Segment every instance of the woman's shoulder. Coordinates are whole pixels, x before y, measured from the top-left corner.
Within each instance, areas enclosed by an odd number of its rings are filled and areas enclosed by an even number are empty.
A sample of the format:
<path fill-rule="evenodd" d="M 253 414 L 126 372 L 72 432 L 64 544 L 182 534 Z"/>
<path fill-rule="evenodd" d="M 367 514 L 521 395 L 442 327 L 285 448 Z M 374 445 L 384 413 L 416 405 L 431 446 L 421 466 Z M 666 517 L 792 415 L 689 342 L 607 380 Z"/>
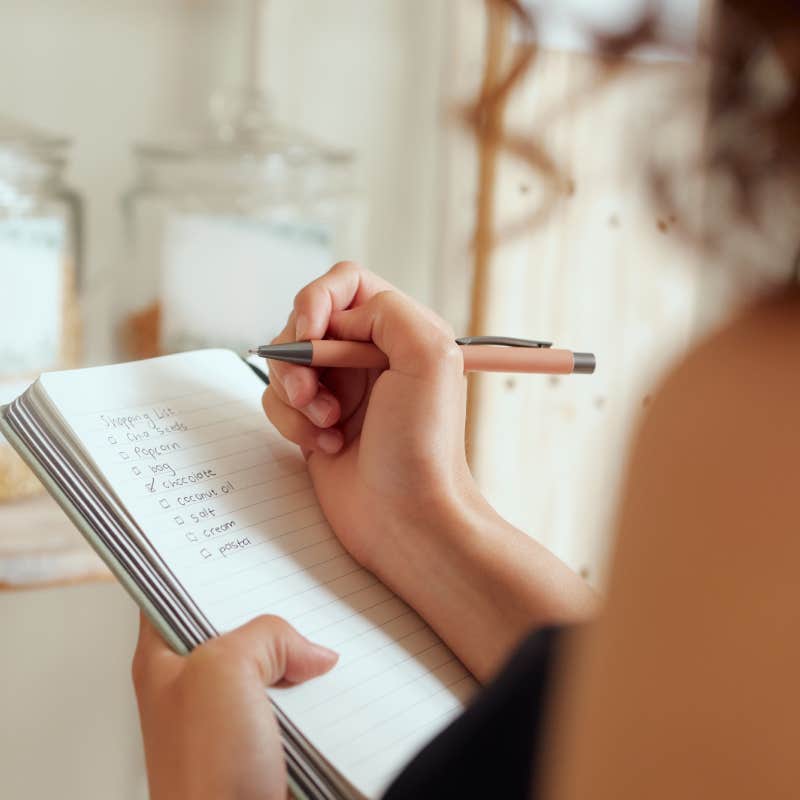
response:
<path fill-rule="evenodd" d="M 800 292 L 792 291 L 757 302 L 698 345 L 666 377 L 651 403 L 633 445 L 616 525 L 615 556 L 609 579 L 604 613 L 574 648 L 574 660 L 555 710 L 562 721 L 554 746 L 553 798 L 677 797 L 700 780 L 706 797 L 788 796 L 796 781 L 794 731 L 800 708 L 794 688 L 800 664 L 800 640 L 796 635 L 800 539 L 797 535 L 797 467 L 800 450 Z"/>
<path fill-rule="evenodd" d="M 790 419 L 800 437 L 800 289 L 792 288 L 760 299 L 737 314 L 726 324 L 701 341 L 668 373 L 654 397 L 646 428 L 669 421 L 698 424 L 704 427 L 696 433 L 728 429 L 739 437 L 746 429 L 785 434 L 790 433 L 784 426 Z"/>
<path fill-rule="evenodd" d="M 628 501 L 636 506 L 639 520 L 658 516 L 680 535 L 694 536 L 701 528 L 708 532 L 709 546 L 720 543 L 719 538 L 751 537 L 756 521 L 770 519 L 769 529 L 775 536 L 795 524 L 797 475 L 800 452 L 800 291 L 792 290 L 757 301 L 695 347 L 665 378 L 655 393 L 633 444 L 628 473 Z"/>

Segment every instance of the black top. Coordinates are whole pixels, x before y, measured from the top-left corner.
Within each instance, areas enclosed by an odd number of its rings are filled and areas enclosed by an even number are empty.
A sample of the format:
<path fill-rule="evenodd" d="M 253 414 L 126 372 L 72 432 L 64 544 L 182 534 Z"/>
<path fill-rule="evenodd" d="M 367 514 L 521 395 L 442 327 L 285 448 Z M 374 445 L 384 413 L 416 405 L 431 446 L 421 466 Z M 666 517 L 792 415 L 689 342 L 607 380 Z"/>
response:
<path fill-rule="evenodd" d="M 535 797 L 544 714 L 558 629 L 539 630 L 527 638 L 495 679 L 479 693 L 464 713 L 419 753 L 389 787 L 384 800 L 425 800 L 429 798 L 484 798 L 493 797 L 530 799 Z"/>

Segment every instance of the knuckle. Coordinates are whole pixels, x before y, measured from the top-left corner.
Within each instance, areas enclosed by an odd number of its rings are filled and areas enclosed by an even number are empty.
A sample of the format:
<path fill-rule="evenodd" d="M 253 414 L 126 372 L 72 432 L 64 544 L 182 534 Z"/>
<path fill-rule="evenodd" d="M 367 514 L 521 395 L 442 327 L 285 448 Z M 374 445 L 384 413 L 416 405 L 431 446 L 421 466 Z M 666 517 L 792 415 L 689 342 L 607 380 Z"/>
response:
<path fill-rule="evenodd" d="M 384 289 L 374 295 L 371 301 L 376 308 L 384 312 L 390 313 L 400 310 L 401 299 L 395 290 L 388 289 Z"/>
<path fill-rule="evenodd" d="M 460 357 L 460 351 L 455 343 L 453 338 L 444 330 L 436 329 L 430 338 L 428 348 L 430 355 L 438 360 L 448 362 L 455 359 L 457 355 Z"/>
<path fill-rule="evenodd" d="M 260 625 L 264 627 L 267 633 L 276 636 L 284 634 L 289 628 L 288 622 L 283 618 L 276 615 L 266 614 L 258 617 L 257 619 Z"/>
<path fill-rule="evenodd" d="M 302 310 L 302 308 L 312 302 L 313 295 L 317 288 L 314 283 L 310 283 L 301 289 L 296 295 L 293 302 L 293 314 L 296 315 Z"/>
<path fill-rule="evenodd" d="M 428 337 L 421 349 L 420 359 L 424 364 L 441 369 L 447 372 L 463 372 L 463 355 L 452 337 L 446 331 L 437 329 Z"/>
<path fill-rule="evenodd" d="M 445 320 L 437 316 L 436 319 L 439 326 L 442 331 L 447 337 L 450 342 L 454 344 L 456 337 L 455 331 L 451 324 Z"/>
<path fill-rule="evenodd" d="M 344 260 L 336 263 L 328 270 L 329 274 L 334 275 L 338 275 L 350 273 L 359 273 L 364 271 L 362 267 L 355 262 Z"/>
<path fill-rule="evenodd" d="M 301 446 L 305 446 L 313 442 L 313 425 L 302 413 L 284 403 L 273 387 L 268 387 L 262 395 L 262 405 L 266 416 L 284 438 Z"/>
<path fill-rule="evenodd" d="M 267 645 L 264 649 L 260 666 L 262 673 L 262 677 L 265 683 L 271 683 L 280 678 L 284 672 L 287 659 L 287 635 L 290 630 L 289 624 L 283 619 L 274 615 L 262 615 L 254 621 L 260 627 L 259 638 L 266 641 Z"/>

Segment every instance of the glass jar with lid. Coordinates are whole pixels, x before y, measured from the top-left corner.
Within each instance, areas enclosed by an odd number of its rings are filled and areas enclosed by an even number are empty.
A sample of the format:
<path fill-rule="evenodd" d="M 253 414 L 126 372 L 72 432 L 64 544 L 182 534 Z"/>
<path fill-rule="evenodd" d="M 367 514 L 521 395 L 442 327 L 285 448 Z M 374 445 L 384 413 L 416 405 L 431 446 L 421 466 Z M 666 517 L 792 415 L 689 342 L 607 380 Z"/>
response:
<path fill-rule="evenodd" d="M 74 366 L 78 360 L 80 348 L 80 326 L 77 287 L 80 275 L 79 252 L 81 224 L 80 198 L 64 184 L 63 177 L 69 144 L 67 139 L 49 135 L 16 121 L 0 117 L 0 404 L 13 400 L 42 370 Z M 0 500 L 21 496 L 39 488 L 39 483 L 0 436 Z"/>
<path fill-rule="evenodd" d="M 295 292 L 338 259 L 357 257 L 362 225 L 351 155 L 322 145 L 272 122 L 260 97 L 228 97 L 216 103 L 213 133 L 170 144 L 150 144 L 137 146 L 138 182 L 124 199 L 131 258 L 123 310 L 125 352 L 130 358 L 206 346 L 225 346 L 241 351 L 272 338 L 284 325 Z"/>
<path fill-rule="evenodd" d="M 0 118 L 0 275 L 3 279 L 0 294 L 0 380 L 33 377 L 44 369 L 73 365 L 79 353 L 79 331 L 77 287 L 80 274 L 79 253 L 81 222 L 80 198 L 63 181 L 69 143 L 66 139 L 45 134 L 20 123 Z"/>

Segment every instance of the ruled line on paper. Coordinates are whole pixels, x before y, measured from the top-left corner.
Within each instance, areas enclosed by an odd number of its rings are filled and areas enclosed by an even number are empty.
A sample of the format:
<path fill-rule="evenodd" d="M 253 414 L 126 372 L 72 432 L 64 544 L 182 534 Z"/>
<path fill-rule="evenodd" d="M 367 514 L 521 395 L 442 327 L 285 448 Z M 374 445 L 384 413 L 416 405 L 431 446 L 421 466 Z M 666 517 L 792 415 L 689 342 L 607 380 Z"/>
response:
<path fill-rule="evenodd" d="M 273 542 L 290 535 L 320 525 L 328 525 L 323 518 L 292 529 L 279 535 L 267 539 L 259 540 L 258 544 L 249 549 L 252 549 Z M 297 510 L 293 510 L 277 517 L 269 517 L 243 527 L 236 527 L 237 534 L 246 531 L 261 527 L 264 523 L 282 516 L 295 513 L 298 511 L 314 508 L 314 505 L 310 505 Z M 231 535 L 229 531 L 226 531 L 208 536 L 203 536 L 202 541 L 207 542 L 212 542 L 220 540 L 227 536 Z M 195 549 L 193 543 L 188 542 L 170 551 L 178 554 L 182 551 Z M 329 536 L 334 536 L 329 531 Z"/>
<path fill-rule="evenodd" d="M 351 591 L 336 592 L 332 598 L 332 593 L 326 586 L 321 584 L 308 590 L 301 592 L 274 606 L 274 613 L 280 613 L 288 620 L 299 625 L 302 617 L 320 610 L 326 607 L 339 604 L 348 597 L 367 591 L 376 586 L 385 587 L 374 579 L 364 585 L 359 585 Z M 317 591 L 324 595 L 323 601 L 317 606 L 305 606 L 303 612 L 297 613 L 286 609 L 286 604 L 297 601 L 306 594 L 313 591 Z M 347 573 L 331 582 L 341 581 L 357 572 L 362 575 L 366 575 L 362 570 Z"/>
<path fill-rule="evenodd" d="M 304 548 L 319 545 L 336 539 L 329 529 L 314 530 L 320 528 L 326 523 L 314 522 L 299 528 L 293 529 L 280 536 L 272 537 L 263 541 L 256 537 L 253 544 L 244 552 L 253 552 L 265 546 L 273 545 L 280 539 L 293 537 L 304 542 L 303 547 L 295 550 L 285 550 L 278 558 L 298 552 Z M 229 569 L 225 573 L 205 581 L 198 581 L 195 585 L 197 589 L 203 590 L 218 584 L 223 580 L 231 579 L 237 571 Z M 217 537 L 216 541 L 212 538 L 203 538 L 202 540 L 208 547 L 214 547 L 218 542 L 223 541 L 222 536 L 230 536 L 229 532 Z M 225 567 L 236 564 L 237 555 L 242 553 L 233 552 L 225 555 Z M 212 570 L 211 564 L 217 572 L 223 565 L 217 560 L 213 562 L 205 562 L 206 574 Z M 187 558 L 174 562 L 183 566 L 191 566 L 192 555 L 189 551 Z M 174 552 L 179 555 L 188 551 L 188 547 L 184 546 Z M 238 528 L 236 535 L 240 537 L 248 528 Z M 308 536 L 314 537 L 309 541 Z M 251 535 L 257 536 L 257 532 Z"/>
<path fill-rule="evenodd" d="M 233 434 L 233 437 L 229 436 L 223 436 L 213 439 L 197 443 L 184 447 L 180 446 L 171 451 L 171 455 L 185 452 L 222 441 L 228 440 L 234 437 L 239 437 L 251 434 L 260 435 L 265 434 L 262 428 L 251 428 L 242 431 L 238 431 Z M 113 464 L 121 466 L 127 466 L 132 462 L 146 461 L 148 459 L 142 458 L 134 459 L 119 459 L 112 462 Z"/>
<path fill-rule="evenodd" d="M 407 713 L 410 709 L 430 700 L 432 695 L 420 699 L 415 703 L 402 709 L 394 715 L 385 718 L 371 729 L 361 734 L 357 737 L 347 742 L 347 746 L 352 746 L 353 742 L 364 737 L 370 733 L 374 733 L 375 728 L 388 724 L 395 717 Z M 448 688 L 471 679 L 469 675 L 462 677 L 443 687 L 433 694 L 445 693 Z M 381 748 L 354 761 L 349 762 L 350 766 L 354 766 L 380 754 Z M 387 743 L 386 747 L 395 745 L 407 736 L 403 735 Z M 438 718 L 446 716 L 451 713 L 452 709 L 449 709 L 436 717 Z M 410 736 L 415 735 L 416 731 L 407 735 Z"/>
<path fill-rule="evenodd" d="M 366 629 L 345 637 L 344 639 L 333 639 L 333 646 L 340 648 L 357 639 L 378 630 L 384 631 L 386 626 L 400 619 L 418 617 L 411 609 L 402 611 L 402 612 L 380 623 L 376 623 L 369 625 Z M 329 632 L 330 628 L 335 627 L 337 623 L 317 631 L 317 636 L 320 637 L 324 634 Z"/>
<path fill-rule="evenodd" d="M 223 580 L 227 580 L 237 575 L 255 568 L 261 567 L 275 561 L 290 558 L 296 554 L 317 546 L 333 541 L 340 550 L 340 554 L 346 552 L 334 535 L 330 534 L 323 539 L 308 544 L 293 550 L 289 550 L 281 553 L 271 558 L 264 559 L 237 570 L 227 572 L 225 575 L 199 585 L 205 587 L 217 584 Z M 258 546 L 269 544 L 283 537 L 275 537 L 275 538 L 261 542 L 257 545 L 251 546 L 246 552 L 252 552 Z M 295 529 L 283 535 L 286 536 L 296 533 L 299 529 Z M 311 566 L 315 566 L 333 559 L 329 559 L 325 561 L 312 563 Z M 311 525 L 307 527 L 312 527 L 315 525 Z"/>
<path fill-rule="evenodd" d="M 217 601 L 223 603 L 233 599 L 239 599 L 246 595 L 269 587 L 297 575 L 307 573 L 311 568 L 324 566 L 337 561 L 352 561 L 352 559 L 347 553 L 342 553 L 327 559 L 309 564 L 304 565 L 293 571 L 282 575 L 273 581 L 267 582 L 221 598 Z"/>
<path fill-rule="evenodd" d="M 321 708 L 333 700 L 341 697 L 355 687 L 361 686 L 365 683 L 365 679 L 360 676 L 358 682 L 344 688 L 339 692 L 326 694 L 325 699 L 313 705 L 304 707 L 302 711 L 309 712 Z M 416 651 L 409 653 L 406 657 L 395 662 L 391 665 L 390 669 L 408 664 L 409 662 L 418 660 L 426 653 L 438 647 L 443 647 L 442 642 L 436 641 L 435 643 Z M 403 638 L 407 638 L 423 629 L 419 628 Z M 370 680 L 380 673 L 367 676 L 366 680 Z M 390 647 L 393 645 L 389 644 L 384 647 Z M 351 660 L 350 664 L 356 663 Z M 398 642 L 403 640 L 399 638 Z"/>
<path fill-rule="evenodd" d="M 367 574 L 360 566 L 328 581 L 320 582 L 316 583 L 315 585 L 286 597 L 268 605 L 256 608 L 252 614 L 242 614 L 225 621 L 225 628 L 242 624 L 253 616 L 268 613 L 273 613 L 273 608 L 277 612 L 282 604 L 298 598 L 305 594 L 326 589 L 336 582 L 357 574 Z M 378 584 L 379 582 L 373 579 L 372 583 L 360 588 L 365 589 Z M 335 599 L 330 602 L 339 602 Z"/>
<path fill-rule="evenodd" d="M 79 417 L 94 416 L 111 413 L 116 411 L 131 410 L 142 408 L 146 408 L 166 403 L 189 396 L 194 396 L 213 393 L 216 389 L 209 389 L 204 392 L 191 391 L 180 394 L 167 397 L 158 397 L 148 401 L 129 404 L 108 408 L 104 407 L 99 409 L 88 411 L 83 410 L 79 411 L 70 411 L 70 417 Z"/>
<path fill-rule="evenodd" d="M 351 613 L 336 620 L 337 622 L 349 619 L 360 615 L 396 598 L 396 596 L 392 595 L 390 597 L 386 597 L 369 606 L 354 606 Z M 292 618 L 295 624 L 299 623 L 302 618 L 310 614 L 319 612 L 325 606 L 321 606 Z M 324 629 L 327 624 L 305 630 L 304 635 L 312 636 L 317 632 Z M 340 595 L 342 596 L 324 605 L 333 605 L 351 595 Z M 366 590 L 360 588 L 351 594 L 357 594 Z M 383 584 L 371 584 L 374 586 Z"/>
<path fill-rule="evenodd" d="M 292 491 L 282 495 L 268 497 L 243 506 L 238 507 L 234 509 L 226 509 L 224 512 L 218 519 L 225 519 L 225 518 L 241 511 L 274 501 L 283 499 L 305 492 L 313 492 L 313 488 L 305 487 L 300 489 Z M 142 499 L 140 496 L 138 499 Z"/>
<path fill-rule="evenodd" d="M 208 422 L 188 427 L 186 431 L 181 431 L 181 433 L 187 433 L 225 423 L 233 420 L 240 421 L 244 418 L 256 416 L 262 419 L 264 413 L 256 411 L 250 411 L 240 415 L 225 417 Z M 207 409 L 198 409 L 202 411 Z M 191 414 L 195 412 L 187 412 Z"/>
<path fill-rule="evenodd" d="M 223 461 L 229 458 L 234 458 L 245 453 L 257 450 L 263 452 L 265 446 L 261 445 L 243 449 L 232 453 L 221 456 L 212 456 L 203 460 L 183 465 L 178 465 L 174 467 L 177 477 L 179 473 L 210 461 Z M 285 461 L 290 461 L 297 462 L 300 457 L 299 452 L 286 455 L 279 458 L 275 458 L 264 461 L 260 461 L 250 465 L 219 476 L 220 477 L 225 477 L 236 472 L 254 468 L 258 466 L 273 465 Z M 139 483 L 141 479 L 136 476 L 131 476 L 122 480 L 125 483 L 132 484 Z M 159 492 L 152 492 L 148 495 L 156 494 Z M 153 477 L 157 477 L 157 473 L 153 473 Z M 179 451 L 174 452 L 177 455 Z"/>
<path fill-rule="evenodd" d="M 239 399 L 230 399 L 186 410 L 180 409 L 174 409 L 174 414 L 171 418 L 179 416 L 184 417 L 188 415 L 198 413 L 212 409 L 235 404 L 241 406 L 248 406 L 249 404 Z M 125 426 L 109 427 L 106 423 L 103 427 L 89 428 L 84 431 L 83 435 L 97 433 L 106 434 L 111 430 L 121 430 Z M 103 409 L 98 412 L 85 412 L 88 414 L 99 414 L 106 415 L 116 410 L 130 410 L 123 408 L 109 410 Z M 167 402 L 171 402 L 170 399 L 142 405 L 146 408 L 154 406 L 160 406 Z M 188 430 L 193 430 L 200 426 L 193 426 Z M 257 411 L 251 411 L 247 414 L 253 414 L 258 413 Z M 138 416 L 134 414 L 129 416 Z"/>
<path fill-rule="evenodd" d="M 221 459 L 231 457 L 255 450 L 262 450 L 264 445 L 257 445 L 255 446 L 236 451 L 232 453 L 221 456 L 214 456 L 181 466 L 180 469 L 186 469 L 200 465 L 212 460 Z M 296 460 L 299 454 L 299 450 L 291 455 L 287 455 L 278 459 L 274 459 L 272 463 L 278 463 L 278 462 L 291 459 Z M 279 439 L 278 444 L 285 446 L 286 442 Z"/>
<path fill-rule="evenodd" d="M 403 656 L 390 664 L 387 662 L 378 662 L 374 669 L 378 671 L 388 666 L 412 661 L 432 646 L 437 646 L 441 643 L 428 627 L 424 624 L 372 650 L 367 651 L 358 656 L 345 660 L 340 657 L 337 667 L 339 674 L 326 681 L 318 680 L 308 688 L 316 688 L 316 693 L 321 699 L 314 703 L 301 705 L 300 708 L 304 713 L 324 704 L 334 696 L 326 687 L 335 681 L 343 693 L 363 679 L 359 675 L 353 684 L 347 684 L 342 681 L 353 672 L 352 666 L 369 658 L 376 660 L 390 650 L 403 650 Z M 433 644 L 424 641 L 419 650 L 407 650 L 401 643 L 422 632 L 427 632 L 434 640 Z M 306 690 L 303 695 L 311 695 L 313 700 L 314 693 Z M 373 633 L 368 630 L 365 634 Z"/>
<path fill-rule="evenodd" d="M 443 646 L 437 644 L 428 649 L 432 650 L 439 648 L 444 650 L 442 656 L 443 660 L 428 666 L 427 671 L 420 675 L 413 675 L 400 683 L 394 686 L 391 691 L 377 697 L 371 697 L 365 702 L 349 705 L 349 713 L 355 713 L 374 706 L 378 702 L 391 697 L 396 693 L 408 687 L 412 684 L 429 678 L 439 670 L 457 661 Z M 318 723 L 320 732 L 323 732 L 339 725 L 341 721 L 338 712 L 335 718 L 326 723 Z M 374 727 L 386 721 L 385 717 L 381 723 L 377 723 L 358 734 L 363 736 Z M 371 681 L 384 680 L 385 675 L 378 675 L 370 679 Z M 444 684 L 444 689 L 451 684 Z M 454 683 L 461 678 L 451 681 Z M 403 665 L 402 663 L 392 668 Z M 358 687 L 360 692 L 362 687 Z"/>
<path fill-rule="evenodd" d="M 269 479 L 244 486 L 236 487 L 232 490 L 213 497 L 199 497 L 189 503 L 180 504 L 179 508 L 187 510 L 196 505 L 201 505 L 211 500 L 217 500 L 229 498 L 238 493 L 269 484 L 278 480 L 285 480 L 292 475 L 280 475 L 273 479 Z M 313 490 L 309 482 L 305 485 L 279 495 L 271 495 L 255 502 L 224 513 L 228 514 L 255 505 L 272 500 L 276 500 L 306 491 Z M 218 482 L 222 476 L 214 476 L 207 480 L 171 491 L 177 491 L 178 495 L 184 491 L 188 497 L 192 494 L 192 489 L 196 489 L 195 494 L 200 494 L 203 490 L 203 485 L 212 482 Z M 153 494 L 136 494 L 135 499 L 142 501 L 146 501 L 154 496 Z M 163 508 L 141 516 L 150 517 L 162 514 L 165 509 Z"/>
<path fill-rule="evenodd" d="M 391 742 L 386 745 L 355 761 L 346 762 L 348 767 L 353 768 L 368 764 L 378 758 L 385 756 L 386 752 L 397 747 L 405 741 L 423 738 L 423 742 L 429 736 L 421 737 L 419 728 L 414 729 L 397 737 L 393 737 Z M 437 714 L 432 718 L 426 720 L 423 732 L 429 734 L 440 727 L 438 723 L 451 719 L 458 708 L 457 703 L 453 702 L 448 708 Z M 455 684 L 445 688 L 452 689 Z M 461 683 L 466 679 L 463 679 L 455 683 Z"/>
<path fill-rule="evenodd" d="M 201 487 L 211 481 L 216 481 L 237 474 L 275 463 L 271 461 L 265 461 L 225 473 L 215 473 L 214 475 L 183 486 L 164 488 L 153 491 L 146 491 L 138 496 L 142 498 L 153 498 L 167 495 L 172 492 L 178 493 L 189 492 L 196 487 Z M 236 491 L 241 491 L 261 485 L 303 474 L 308 475 L 307 470 L 303 468 L 292 472 L 278 474 L 271 478 L 251 484 L 236 487 Z M 235 493 L 230 491 L 227 496 Z M 202 499 L 196 502 L 203 502 Z"/>

